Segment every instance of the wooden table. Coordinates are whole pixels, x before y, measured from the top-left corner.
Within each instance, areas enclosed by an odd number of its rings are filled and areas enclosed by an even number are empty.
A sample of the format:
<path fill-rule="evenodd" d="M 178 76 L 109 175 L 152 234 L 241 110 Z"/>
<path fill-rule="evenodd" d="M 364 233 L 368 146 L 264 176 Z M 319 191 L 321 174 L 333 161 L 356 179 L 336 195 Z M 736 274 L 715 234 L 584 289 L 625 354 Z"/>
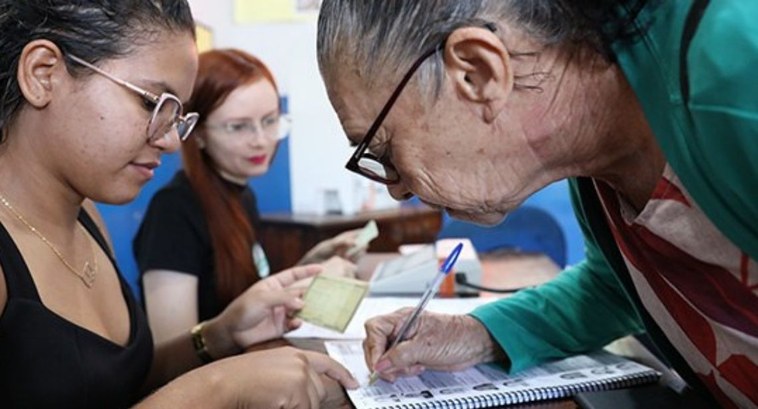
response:
<path fill-rule="evenodd" d="M 434 241 L 442 223 L 441 211 L 425 206 L 414 206 L 379 211 L 365 212 L 353 215 L 328 215 L 277 213 L 265 213 L 261 215 L 261 225 L 257 233 L 266 251 L 272 271 L 278 271 L 295 265 L 308 250 L 318 243 L 345 231 L 362 227 L 370 220 L 375 220 L 378 226 L 379 236 L 370 243 L 369 252 L 398 252 L 398 245 L 410 243 L 428 243 Z"/>

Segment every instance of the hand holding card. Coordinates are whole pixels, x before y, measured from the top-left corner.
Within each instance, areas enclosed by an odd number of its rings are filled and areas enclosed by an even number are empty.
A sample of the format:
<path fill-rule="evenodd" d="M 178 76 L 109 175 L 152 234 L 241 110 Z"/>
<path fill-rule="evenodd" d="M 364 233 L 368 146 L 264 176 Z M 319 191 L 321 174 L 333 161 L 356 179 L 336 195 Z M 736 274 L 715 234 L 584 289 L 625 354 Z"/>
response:
<path fill-rule="evenodd" d="M 314 278 L 303 297 L 305 305 L 297 314 L 299 318 L 312 324 L 344 332 L 368 289 L 368 282 L 348 278 L 319 275 Z"/>

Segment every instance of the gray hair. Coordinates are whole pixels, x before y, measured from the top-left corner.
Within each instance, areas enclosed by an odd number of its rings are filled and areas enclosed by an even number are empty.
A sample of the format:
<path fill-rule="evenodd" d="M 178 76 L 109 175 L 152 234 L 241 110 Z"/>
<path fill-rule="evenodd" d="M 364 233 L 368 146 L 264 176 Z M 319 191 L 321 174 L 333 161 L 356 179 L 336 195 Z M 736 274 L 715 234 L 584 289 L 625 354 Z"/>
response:
<path fill-rule="evenodd" d="M 4 129 L 23 104 L 23 99 L 16 76 L 21 51 L 29 42 L 39 39 L 47 39 L 56 44 L 65 55 L 73 54 L 91 63 L 126 55 L 137 46 L 148 41 L 157 34 L 165 30 L 191 33 L 194 37 L 194 23 L 187 0 L 0 0 L 0 128 Z M 67 69 L 73 73 L 79 72 L 80 68 L 68 60 Z"/>
<path fill-rule="evenodd" d="M 324 0 L 319 14 L 317 44 L 318 63 L 325 78 L 333 68 L 346 65 L 355 67 L 358 75 L 370 85 L 377 74 L 389 72 L 388 68 L 401 71 L 408 68 L 414 59 L 437 46 L 455 29 L 467 26 L 482 26 L 486 23 L 505 23 L 514 25 L 546 47 L 561 46 L 595 50 L 608 60 L 614 59 L 609 47 L 613 41 L 623 38 L 630 38 L 637 34 L 632 22 L 646 0 L 534 0 L 530 1 L 508 0 Z M 419 83 L 423 86 L 434 80 L 437 93 L 443 77 L 443 61 L 439 52 L 419 69 Z M 522 50 L 530 56 L 534 50 Z"/>

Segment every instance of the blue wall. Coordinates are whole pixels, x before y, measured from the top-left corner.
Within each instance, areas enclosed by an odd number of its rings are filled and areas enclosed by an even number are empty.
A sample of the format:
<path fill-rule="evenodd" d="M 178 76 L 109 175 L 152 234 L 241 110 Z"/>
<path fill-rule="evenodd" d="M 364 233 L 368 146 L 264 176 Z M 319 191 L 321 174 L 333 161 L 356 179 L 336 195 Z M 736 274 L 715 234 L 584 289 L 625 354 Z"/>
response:
<path fill-rule="evenodd" d="M 253 179 L 250 184 L 255 192 L 257 199 L 260 212 L 290 212 L 292 209 L 290 166 L 290 154 L 289 139 L 284 139 L 280 143 L 272 163 L 269 170 L 265 175 Z"/>

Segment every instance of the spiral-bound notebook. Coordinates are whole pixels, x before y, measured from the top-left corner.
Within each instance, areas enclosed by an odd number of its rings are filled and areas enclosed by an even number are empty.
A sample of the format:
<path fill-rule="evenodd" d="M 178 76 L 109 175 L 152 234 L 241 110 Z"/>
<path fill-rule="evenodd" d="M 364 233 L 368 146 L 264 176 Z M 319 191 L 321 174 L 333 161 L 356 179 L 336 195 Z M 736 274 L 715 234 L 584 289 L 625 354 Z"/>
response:
<path fill-rule="evenodd" d="M 367 383 L 369 372 L 364 361 L 361 341 L 330 341 L 325 344 L 329 355 L 349 369 L 361 383 L 361 388 L 347 392 L 356 409 L 424 408 L 482 408 L 570 397 L 580 392 L 614 389 L 654 382 L 659 379 L 660 373 L 650 368 L 625 358 L 602 351 L 586 355 L 581 355 L 547 363 L 518 373 L 509 374 L 498 364 L 483 364 L 458 372 L 427 371 L 418 376 L 398 379 L 394 384 L 380 380 L 371 386 Z"/>

